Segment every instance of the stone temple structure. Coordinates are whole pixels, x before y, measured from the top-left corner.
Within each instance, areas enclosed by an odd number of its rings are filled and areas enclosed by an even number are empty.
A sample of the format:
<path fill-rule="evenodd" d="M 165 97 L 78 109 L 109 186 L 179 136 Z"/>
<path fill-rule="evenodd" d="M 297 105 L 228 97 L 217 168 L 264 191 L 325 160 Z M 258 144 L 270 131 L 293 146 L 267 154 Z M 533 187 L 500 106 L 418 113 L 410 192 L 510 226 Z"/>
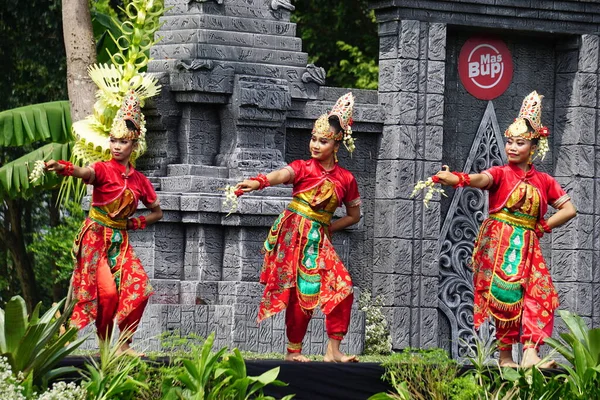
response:
<path fill-rule="evenodd" d="M 407 347 L 445 347 L 456 357 L 464 356 L 464 344 L 472 340 L 472 276 L 467 266 L 477 228 L 487 213 L 485 193 L 475 189 L 448 190 L 448 199 L 434 199 L 426 209 L 421 201 L 409 198 L 414 183 L 436 172 L 442 164 L 473 173 L 504 162 L 503 131 L 517 114 L 523 97 L 533 89 L 545 95 L 543 121 L 551 130 L 551 152 L 539 166 L 567 188 L 579 210 L 577 218 L 544 238 L 543 246 L 565 309 L 574 310 L 594 326 L 600 326 L 600 207 L 600 120 L 599 77 L 600 5 L 597 1 L 507 0 L 371 0 L 379 26 L 380 51 L 378 91 L 352 90 L 356 98 L 354 130 L 358 149 L 350 159 L 342 149 L 340 163 L 356 175 L 363 200 L 361 223 L 334 235 L 334 245 L 347 264 L 357 288 L 382 296 L 395 350 Z M 149 152 L 137 165 L 157 186 L 165 216 L 161 222 L 132 236 L 134 245 L 156 288 L 137 335 L 148 349 L 160 348 L 159 333 L 170 330 L 203 335 L 215 330 L 218 344 L 259 352 L 283 351 L 285 343 L 283 314 L 257 325 L 255 319 L 262 289 L 258 279 L 262 258 L 260 251 L 270 225 L 291 198 L 291 187 L 280 186 L 241 197 L 239 211 L 227 216 L 221 188 L 259 172 L 266 172 L 299 158 L 308 158 L 308 140 L 313 121 L 349 89 L 327 87 L 324 70 L 309 63 L 290 17 L 295 7 L 286 0 L 165 0 L 170 9 L 163 18 L 162 41 L 153 48 L 149 71 L 158 75 L 163 86 L 161 95 L 147 106 Z M 462 45 L 473 36 L 490 36 L 503 40 L 513 57 L 514 73 L 506 91 L 491 101 L 478 100 L 466 91 L 459 79 L 457 63 Z M 360 354 L 364 345 L 365 315 L 355 307 L 344 350 Z M 306 351 L 322 354 L 326 340 L 322 315 L 316 313 L 305 340 Z"/>

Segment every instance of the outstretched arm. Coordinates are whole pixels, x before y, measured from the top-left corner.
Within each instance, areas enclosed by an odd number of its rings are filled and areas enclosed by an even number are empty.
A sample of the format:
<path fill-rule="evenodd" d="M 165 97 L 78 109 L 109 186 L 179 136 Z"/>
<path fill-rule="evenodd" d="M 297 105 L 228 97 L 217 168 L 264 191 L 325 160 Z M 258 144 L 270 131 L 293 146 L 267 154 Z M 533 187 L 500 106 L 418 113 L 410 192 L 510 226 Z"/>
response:
<path fill-rule="evenodd" d="M 332 233 L 343 229 L 359 222 L 361 217 L 360 212 L 360 206 L 350 207 L 347 206 L 346 209 L 347 215 L 335 221 L 330 225 L 329 230 Z"/>
<path fill-rule="evenodd" d="M 291 173 L 285 168 L 284 168 L 270 172 L 266 176 L 269 182 L 270 186 L 273 186 L 285 183 L 288 183 L 291 177 Z M 261 183 L 257 180 L 247 179 L 236 185 L 236 190 L 241 190 L 246 193 L 259 189 Z"/>
<path fill-rule="evenodd" d="M 453 186 L 457 185 L 460 181 L 459 177 L 453 173 L 449 171 L 449 167 L 447 165 L 443 165 L 441 170 L 434 175 L 439 179 L 439 183 L 443 185 Z M 474 187 L 482 189 L 488 187 L 490 183 L 490 177 L 485 174 L 469 174 L 470 181 L 467 186 Z"/>
<path fill-rule="evenodd" d="M 90 168 L 73 165 L 73 172 L 71 175 L 76 178 L 87 180 L 90 179 L 92 172 Z M 65 172 L 66 166 L 62 164 L 55 160 L 49 160 L 46 164 L 46 170 L 55 172 L 61 175 L 64 170 Z"/>

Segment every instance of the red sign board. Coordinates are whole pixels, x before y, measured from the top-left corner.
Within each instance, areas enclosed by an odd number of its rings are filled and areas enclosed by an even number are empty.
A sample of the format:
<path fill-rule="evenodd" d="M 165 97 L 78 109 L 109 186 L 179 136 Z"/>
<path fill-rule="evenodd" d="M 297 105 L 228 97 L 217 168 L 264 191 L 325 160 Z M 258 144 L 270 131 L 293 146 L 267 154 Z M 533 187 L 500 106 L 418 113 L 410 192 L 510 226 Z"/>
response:
<path fill-rule="evenodd" d="M 482 100 L 491 100 L 503 94 L 511 83 L 513 72 L 513 68 L 512 57 L 505 43 L 499 39 L 476 37 L 466 41 L 462 48 L 459 56 L 458 67 L 459 76 L 463 85 L 468 92 L 475 97 Z"/>

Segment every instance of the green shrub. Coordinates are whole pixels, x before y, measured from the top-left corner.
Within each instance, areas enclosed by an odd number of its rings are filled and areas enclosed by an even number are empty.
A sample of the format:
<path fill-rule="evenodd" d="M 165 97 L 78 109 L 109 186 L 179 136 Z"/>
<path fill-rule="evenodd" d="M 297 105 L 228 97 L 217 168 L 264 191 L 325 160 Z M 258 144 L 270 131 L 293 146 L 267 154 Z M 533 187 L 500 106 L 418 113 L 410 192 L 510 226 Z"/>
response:
<path fill-rule="evenodd" d="M 382 310 L 383 302 L 379 295 L 373 299 L 370 292 L 366 291 L 361 293 L 359 301 L 359 309 L 365 312 L 365 341 L 363 354 L 367 355 L 390 354 L 392 350 L 391 336 L 387 320 L 384 315 Z"/>

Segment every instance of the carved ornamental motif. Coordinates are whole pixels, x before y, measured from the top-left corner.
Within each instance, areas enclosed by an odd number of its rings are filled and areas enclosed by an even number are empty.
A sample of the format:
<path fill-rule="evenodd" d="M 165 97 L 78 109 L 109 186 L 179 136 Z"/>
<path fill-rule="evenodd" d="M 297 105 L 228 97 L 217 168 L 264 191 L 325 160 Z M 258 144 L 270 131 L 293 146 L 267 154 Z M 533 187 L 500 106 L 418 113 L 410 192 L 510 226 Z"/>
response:
<path fill-rule="evenodd" d="M 313 82 L 321 86 L 325 84 L 326 72 L 324 68 L 315 66 L 314 64 L 308 64 L 306 68 L 306 72 L 304 72 L 301 78 L 302 82 L 307 83 Z"/>
<path fill-rule="evenodd" d="M 439 308 L 450 323 L 450 343 L 452 358 L 463 359 L 467 357 L 470 346 L 474 343 L 473 320 L 473 284 L 471 266 L 471 257 L 480 224 L 488 216 L 488 197 L 486 192 L 476 188 L 466 187 L 456 189 L 443 226 L 438 244 L 438 256 L 440 276 L 439 295 Z M 505 164 L 507 160 L 503 148 L 503 135 L 499 128 L 493 105 L 490 100 L 472 145 L 469 156 L 463 169 L 467 173 L 478 173 L 493 166 Z M 479 336 L 486 340 L 493 336 L 494 330 L 490 324 L 486 330 L 485 325 L 481 327 Z"/>

